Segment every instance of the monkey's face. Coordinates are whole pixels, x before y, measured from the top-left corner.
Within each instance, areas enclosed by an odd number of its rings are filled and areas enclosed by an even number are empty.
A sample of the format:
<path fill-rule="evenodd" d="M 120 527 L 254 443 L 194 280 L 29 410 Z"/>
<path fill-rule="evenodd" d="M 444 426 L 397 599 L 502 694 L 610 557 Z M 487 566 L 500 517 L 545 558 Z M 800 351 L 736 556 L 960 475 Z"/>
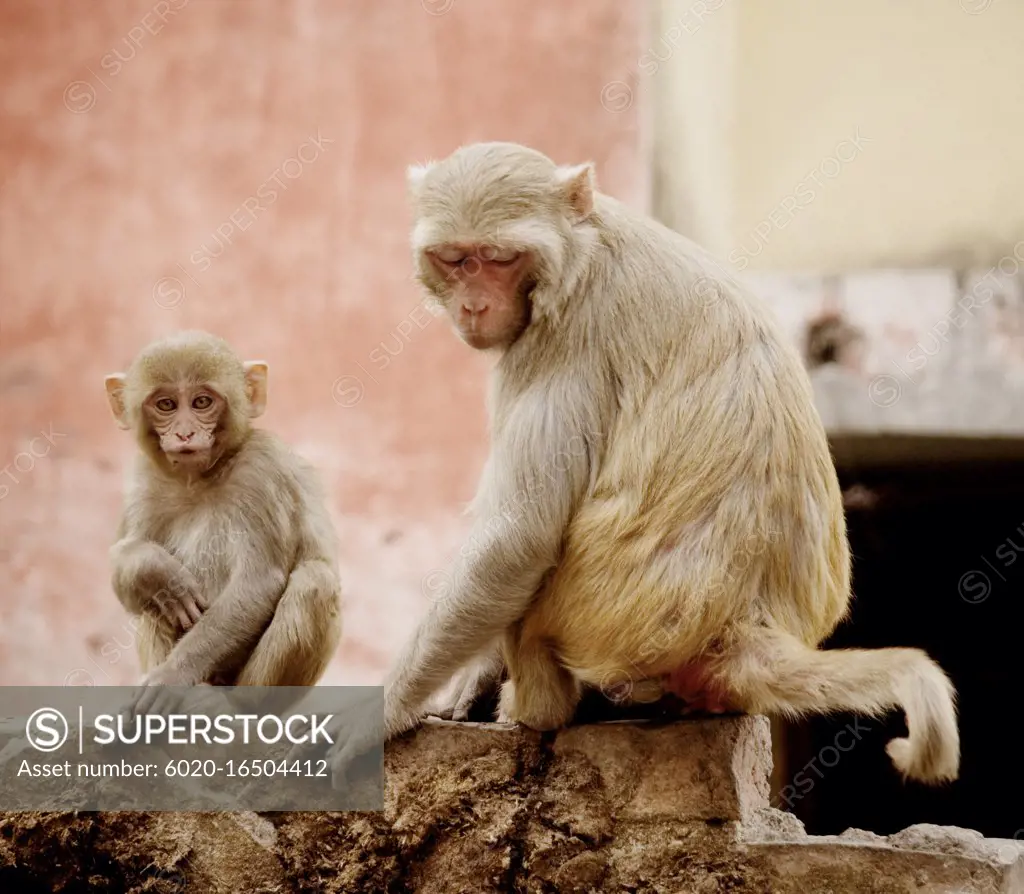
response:
<path fill-rule="evenodd" d="M 435 284 L 433 289 L 442 299 L 461 338 L 471 347 L 481 350 L 507 348 L 520 336 L 530 322 L 532 278 L 532 261 L 529 253 L 494 244 L 442 243 L 424 252 L 424 259 L 440 282 Z"/>
<path fill-rule="evenodd" d="M 185 331 L 150 344 L 136 357 L 127 373 L 107 374 L 104 384 L 112 414 L 121 429 L 134 431 L 139 448 L 161 468 L 190 479 L 212 469 L 221 457 L 232 453 L 249 436 L 251 419 L 261 415 L 266 407 L 268 366 L 263 360 L 241 362 L 224 340 L 204 332 Z"/>
<path fill-rule="evenodd" d="M 419 283 L 445 305 L 462 340 L 476 349 L 505 349 L 517 341 L 531 323 L 560 312 L 572 288 L 565 283 L 582 269 L 578 248 L 593 236 L 589 218 L 593 210 L 594 189 L 592 165 L 561 167 L 537 151 L 510 143 L 481 143 L 460 148 L 445 160 L 407 169 L 415 222 L 411 239 Z"/>
<path fill-rule="evenodd" d="M 172 468 L 185 472 L 201 472 L 209 468 L 216 459 L 217 431 L 227 405 L 223 397 L 209 385 L 178 384 L 156 388 L 143 403 L 143 414 L 150 430 L 158 439 L 161 450 Z"/>

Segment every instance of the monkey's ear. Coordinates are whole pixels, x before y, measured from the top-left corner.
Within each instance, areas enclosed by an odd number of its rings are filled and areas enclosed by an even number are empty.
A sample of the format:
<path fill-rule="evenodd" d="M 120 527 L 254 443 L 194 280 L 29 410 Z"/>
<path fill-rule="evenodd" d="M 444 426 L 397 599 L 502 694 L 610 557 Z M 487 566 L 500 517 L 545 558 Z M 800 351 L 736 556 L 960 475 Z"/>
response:
<path fill-rule="evenodd" d="M 590 215 L 594 207 L 594 194 L 596 190 L 596 175 L 594 165 L 588 162 L 583 164 L 571 166 L 562 166 L 557 169 L 555 177 L 557 186 L 565 202 L 577 218 L 581 220 Z"/>
<path fill-rule="evenodd" d="M 126 379 L 125 373 L 108 374 L 104 380 L 105 388 L 109 405 L 118 427 L 124 430 L 130 429 L 123 395 Z"/>
<path fill-rule="evenodd" d="M 250 405 L 249 414 L 252 419 L 261 415 L 265 411 L 267 399 L 267 392 L 268 366 L 267 362 L 257 360 L 243 362 L 245 380 L 246 394 Z"/>
<path fill-rule="evenodd" d="M 418 190 L 427 173 L 434 167 L 435 162 L 429 162 L 422 165 L 411 165 L 406 168 L 406 175 L 407 187 L 411 194 L 415 194 Z"/>

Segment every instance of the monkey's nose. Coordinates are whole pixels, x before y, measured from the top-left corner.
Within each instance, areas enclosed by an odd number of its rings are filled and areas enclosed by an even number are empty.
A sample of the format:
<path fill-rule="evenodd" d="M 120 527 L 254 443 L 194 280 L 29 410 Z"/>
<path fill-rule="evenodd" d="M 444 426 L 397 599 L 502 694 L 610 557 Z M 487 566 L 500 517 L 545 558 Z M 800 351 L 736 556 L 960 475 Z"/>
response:
<path fill-rule="evenodd" d="M 473 317 L 481 315 L 486 312 L 488 308 L 487 305 L 472 305 L 462 304 L 462 311 L 469 316 Z"/>
<path fill-rule="evenodd" d="M 194 432 L 190 432 L 186 434 L 179 433 L 176 433 L 176 435 L 179 440 L 183 442 L 187 442 L 191 440 L 194 436 Z"/>

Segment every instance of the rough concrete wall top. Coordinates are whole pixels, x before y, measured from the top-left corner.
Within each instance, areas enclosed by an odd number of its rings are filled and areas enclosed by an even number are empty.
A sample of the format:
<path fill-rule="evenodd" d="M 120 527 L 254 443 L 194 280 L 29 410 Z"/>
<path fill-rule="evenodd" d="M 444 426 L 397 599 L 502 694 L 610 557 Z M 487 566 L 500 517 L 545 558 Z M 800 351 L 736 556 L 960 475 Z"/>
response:
<path fill-rule="evenodd" d="M 664 725 L 621 723 L 574 727 L 553 735 L 493 724 L 456 724 L 430 721 L 414 735 L 388 748 L 386 810 L 381 814 L 0 814 L 0 890 L 71 892 L 109 891 L 220 894 L 301 892 L 331 894 L 535 892 L 539 894 L 630 892 L 637 894 L 909 894 L 1021 894 L 1024 890 L 1024 844 L 986 839 L 964 830 L 919 825 L 886 839 L 863 831 L 825 838 L 807 837 L 796 818 L 768 807 L 769 735 L 765 718 L 735 717 Z"/>

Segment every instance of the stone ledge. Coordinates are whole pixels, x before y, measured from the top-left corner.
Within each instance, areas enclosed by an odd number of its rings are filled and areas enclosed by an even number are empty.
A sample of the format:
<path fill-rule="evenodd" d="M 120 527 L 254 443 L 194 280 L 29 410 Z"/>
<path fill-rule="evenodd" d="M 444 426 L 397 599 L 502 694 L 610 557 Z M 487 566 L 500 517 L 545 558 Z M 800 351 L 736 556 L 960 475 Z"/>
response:
<path fill-rule="evenodd" d="M 802 892 L 817 890 L 816 885 L 836 890 L 948 892 L 952 894 L 1016 894 L 1024 891 L 1024 842 L 1004 839 L 987 839 L 976 831 L 928 824 L 915 825 L 889 836 L 853 829 L 836 836 L 808 836 L 795 816 L 769 807 L 748 814 L 739 830 L 739 841 L 752 853 L 766 857 L 779 875 L 788 879 L 788 886 L 772 890 Z M 856 878 L 864 888 L 843 888 Z M 904 887 L 886 888 L 885 884 L 899 883 Z"/>
<path fill-rule="evenodd" d="M 828 837 L 808 837 L 797 819 L 767 806 L 770 746 L 767 720 L 757 717 L 728 717 L 661 724 L 628 722 L 584 725 L 549 735 L 499 724 L 457 724 L 434 721 L 387 749 L 386 811 L 379 814 L 272 813 L 264 814 L 0 813 L 0 892 L 163 892 L 167 894 L 248 894 L 422 892 L 535 892 L 539 894 L 727 892 L 830 894 L 921 891 L 948 894 L 1017 894 L 1024 891 L 1024 848 L 1019 843 L 987 840 L 964 830 L 919 825 L 886 839 L 863 831 Z"/>

